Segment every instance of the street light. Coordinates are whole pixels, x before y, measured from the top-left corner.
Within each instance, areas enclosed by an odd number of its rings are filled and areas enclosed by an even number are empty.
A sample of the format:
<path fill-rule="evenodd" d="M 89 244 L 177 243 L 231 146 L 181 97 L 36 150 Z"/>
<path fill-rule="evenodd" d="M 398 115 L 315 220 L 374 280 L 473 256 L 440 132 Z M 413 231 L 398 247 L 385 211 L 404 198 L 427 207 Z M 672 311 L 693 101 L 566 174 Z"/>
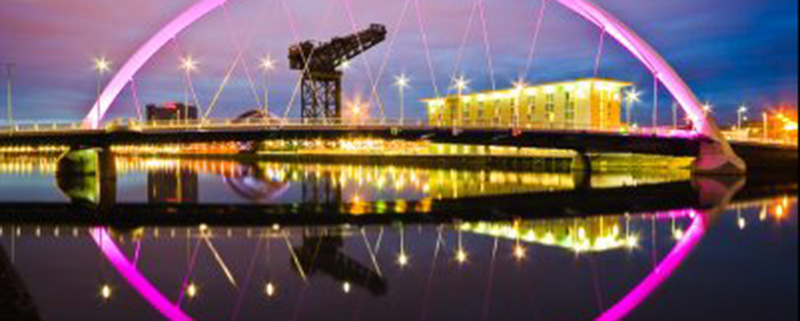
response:
<path fill-rule="evenodd" d="M 708 118 L 707 117 L 714 112 L 714 107 L 708 102 L 705 105 L 704 103 L 703 107 L 704 117 Z"/>
<path fill-rule="evenodd" d="M 268 55 L 261 60 L 260 67 L 263 73 L 264 79 L 264 105 L 263 110 L 265 117 L 269 118 L 269 73 L 273 71 L 276 67 L 276 63 L 271 56 Z"/>
<path fill-rule="evenodd" d="M 190 56 L 186 56 L 181 58 L 180 69 L 185 72 L 184 87 L 184 110 L 179 111 L 179 115 L 184 114 L 184 113 L 188 114 L 188 108 L 189 104 L 190 86 L 191 73 L 198 69 L 198 62 Z M 188 120 L 188 115 L 182 115 L 184 120 Z"/>
<path fill-rule="evenodd" d="M 404 95 L 405 89 L 410 86 L 410 80 L 405 74 L 401 74 L 395 78 L 395 85 L 399 88 L 400 106 L 400 124 L 402 125 L 405 120 L 405 99 Z"/>
<path fill-rule="evenodd" d="M 94 58 L 94 69 L 97 73 L 96 82 L 97 112 L 97 117 L 95 123 L 99 125 L 102 113 L 101 109 L 102 103 L 101 88 L 101 84 L 103 76 L 111 70 L 111 62 L 104 57 Z"/>
<path fill-rule="evenodd" d="M 456 116 L 458 116 L 463 124 L 463 119 L 461 119 L 461 115 L 463 115 L 462 109 L 463 97 L 463 92 L 468 88 L 470 81 L 463 76 L 456 77 L 453 81 L 453 87 L 457 90 L 458 94 L 458 106 L 457 111 L 458 115 L 453 115 L 451 117 L 453 127 L 455 127 Z"/>
<path fill-rule="evenodd" d="M 626 114 L 626 121 L 629 126 L 632 122 L 632 112 L 633 104 L 641 101 L 641 94 L 635 87 L 626 93 L 625 99 L 627 103 Z"/>
<path fill-rule="evenodd" d="M 744 121 L 748 120 L 747 119 L 747 114 L 749 110 L 747 106 L 743 105 L 738 109 L 737 116 L 737 127 L 740 131 L 742 129 Z"/>

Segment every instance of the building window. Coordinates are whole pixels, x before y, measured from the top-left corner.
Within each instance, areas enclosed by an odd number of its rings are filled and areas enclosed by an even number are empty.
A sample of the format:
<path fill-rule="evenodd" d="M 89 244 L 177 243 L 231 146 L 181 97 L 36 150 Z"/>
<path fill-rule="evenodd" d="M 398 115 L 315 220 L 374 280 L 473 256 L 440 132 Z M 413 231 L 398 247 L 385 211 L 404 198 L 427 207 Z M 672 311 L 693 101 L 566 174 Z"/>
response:
<path fill-rule="evenodd" d="M 574 124 L 574 123 L 576 119 L 576 103 L 573 96 L 570 92 L 567 92 L 566 94 L 565 117 L 566 121 L 572 124 Z"/>
<path fill-rule="evenodd" d="M 555 119 L 555 94 L 551 93 L 552 94 L 547 94 L 546 99 L 545 109 L 547 114 L 548 121 L 553 122 Z"/>

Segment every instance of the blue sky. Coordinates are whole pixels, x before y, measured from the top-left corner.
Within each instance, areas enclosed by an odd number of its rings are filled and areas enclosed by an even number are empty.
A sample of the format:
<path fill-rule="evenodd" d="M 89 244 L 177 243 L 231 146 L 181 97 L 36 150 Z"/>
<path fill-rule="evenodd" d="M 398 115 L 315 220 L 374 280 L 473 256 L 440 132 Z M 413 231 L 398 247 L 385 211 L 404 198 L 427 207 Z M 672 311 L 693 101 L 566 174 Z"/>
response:
<path fill-rule="evenodd" d="M 405 0 L 350 0 L 353 21 L 343 0 L 234 0 L 225 10 L 214 13 L 177 38 L 174 45 L 164 49 L 136 77 L 138 97 L 141 103 L 183 101 L 184 77 L 177 67 L 181 56 L 192 55 L 200 64 L 193 81 L 202 107 L 208 106 L 237 52 L 237 42 L 243 49 L 257 91 L 262 85 L 261 76 L 256 70 L 259 58 L 270 53 L 280 65 L 270 78 L 273 107 L 282 113 L 290 103 L 298 74 L 287 69 L 286 48 L 297 40 L 330 38 L 377 21 L 398 32 L 394 47 L 387 42 L 356 61 L 346 77 L 345 101 L 368 95 L 386 56 L 387 66 L 378 84 L 381 100 L 390 117 L 398 115 L 398 92 L 391 84 L 395 75 L 405 72 L 412 77 L 412 89 L 407 92 L 408 101 L 434 96 L 434 87 L 414 6 L 400 19 Z M 770 106 L 797 106 L 798 92 L 798 2 L 794 0 L 679 0 L 663 1 L 595 0 L 639 32 L 675 66 L 701 99 L 713 102 L 722 121 L 731 121 L 739 104 L 745 103 L 755 109 Z M 118 67 L 142 42 L 194 0 L 146 0 L 130 1 L 108 0 L 0 0 L 0 61 L 15 62 L 15 114 L 18 119 L 80 120 L 95 98 L 95 75 L 90 67 L 94 56 L 107 56 Z M 420 0 L 420 10 L 428 39 L 436 85 L 445 92 L 454 73 L 462 73 L 471 79 L 472 90 L 492 89 L 491 73 L 498 87 L 507 87 L 525 71 L 540 0 L 486 0 L 486 30 L 493 68 L 489 68 L 481 20 L 475 20 L 467 38 L 467 45 L 460 49 L 473 0 Z M 600 31 L 552 2 L 544 19 L 540 41 L 527 80 L 532 83 L 592 76 Z M 605 45 L 599 75 L 632 81 L 651 96 L 652 76 L 613 41 Z M 214 117 L 230 117 L 258 105 L 244 68 L 238 68 L 222 94 Z M 111 117 L 134 117 L 134 100 L 128 88 L 114 105 Z M 645 123 L 652 103 L 639 105 L 638 119 Z M 408 115 L 424 117 L 422 105 L 410 103 Z M 670 97 L 662 92 L 660 106 L 668 106 Z M 455 65 L 460 52 L 463 56 L 461 65 Z M 377 103 L 372 101 L 373 114 L 377 114 Z M 289 114 L 297 115 L 296 105 Z M 669 112 L 662 107 L 663 119 Z"/>

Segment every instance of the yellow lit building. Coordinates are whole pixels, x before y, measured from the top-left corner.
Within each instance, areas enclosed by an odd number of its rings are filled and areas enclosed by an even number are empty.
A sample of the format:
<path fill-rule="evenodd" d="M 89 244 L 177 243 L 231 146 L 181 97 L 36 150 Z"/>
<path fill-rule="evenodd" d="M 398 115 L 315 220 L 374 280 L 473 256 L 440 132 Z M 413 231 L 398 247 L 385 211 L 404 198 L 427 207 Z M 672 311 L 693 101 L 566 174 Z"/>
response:
<path fill-rule="evenodd" d="M 618 129 L 622 127 L 623 88 L 632 86 L 632 83 L 606 79 L 589 78 L 566 82 L 550 83 L 532 86 L 520 86 L 510 89 L 448 96 L 440 99 L 424 99 L 428 109 L 429 124 L 433 126 L 513 126 L 525 128 L 582 129 Z"/>

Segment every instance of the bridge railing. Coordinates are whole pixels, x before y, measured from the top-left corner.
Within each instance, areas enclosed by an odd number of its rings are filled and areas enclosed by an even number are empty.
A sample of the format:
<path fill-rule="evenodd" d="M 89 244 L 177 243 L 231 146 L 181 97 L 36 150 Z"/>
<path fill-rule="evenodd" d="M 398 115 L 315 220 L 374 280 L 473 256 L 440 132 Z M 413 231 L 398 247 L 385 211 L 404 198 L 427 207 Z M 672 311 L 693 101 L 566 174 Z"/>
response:
<path fill-rule="evenodd" d="M 117 119 L 106 124 L 104 128 L 96 131 L 113 132 L 148 132 L 194 130 L 246 130 L 269 129 L 273 130 L 305 128 L 312 129 L 399 129 L 437 129 L 459 131 L 489 130 L 532 131 L 551 131 L 638 136 L 683 137 L 693 137 L 698 134 L 688 130 L 669 127 L 646 127 L 620 126 L 613 127 L 574 123 L 570 124 L 550 122 L 510 122 L 490 121 L 480 122 L 474 121 L 459 123 L 436 121 L 387 119 L 351 120 L 339 120 L 325 119 L 317 120 L 286 118 L 279 119 L 273 118 L 262 119 L 253 118 L 249 119 L 221 119 L 165 120 L 142 121 L 135 119 Z M 0 126 L 0 135 L 12 135 L 65 133 L 63 134 L 91 131 L 84 128 L 82 122 L 49 122 L 35 123 L 31 122 Z M 729 137 L 730 141 L 789 146 L 798 146 L 797 140 L 758 138 L 733 136 Z"/>

